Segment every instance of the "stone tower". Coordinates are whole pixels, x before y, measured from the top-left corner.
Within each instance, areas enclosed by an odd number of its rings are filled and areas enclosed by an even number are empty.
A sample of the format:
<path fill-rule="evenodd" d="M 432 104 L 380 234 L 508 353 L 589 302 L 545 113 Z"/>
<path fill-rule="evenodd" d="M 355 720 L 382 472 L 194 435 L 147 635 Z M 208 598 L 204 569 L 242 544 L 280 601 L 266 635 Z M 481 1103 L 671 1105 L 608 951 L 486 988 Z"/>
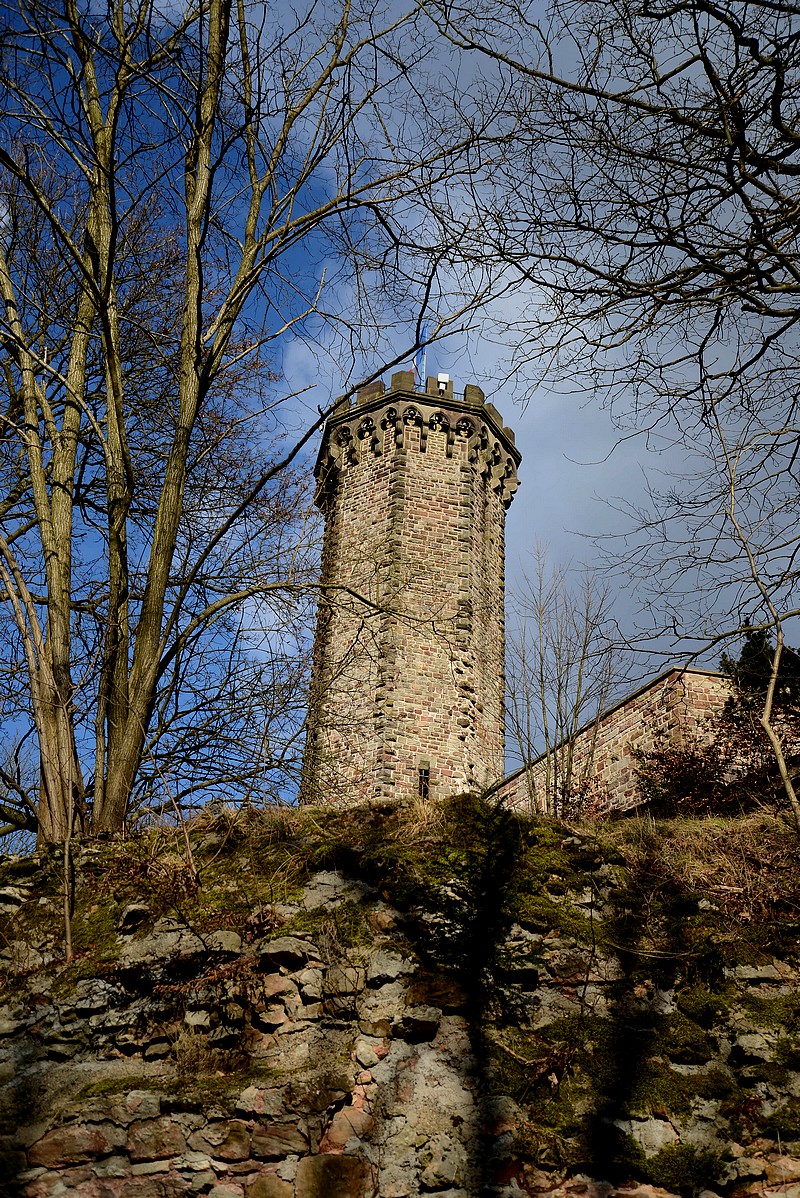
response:
<path fill-rule="evenodd" d="M 518 454 L 512 434 L 478 386 L 468 386 L 458 398 L 447 375 L 428 379 L 424 393 L 415 391 L 411 372 L 394 373 L 388 392 L 380 381 L 361 389 L 354 403 L 340 403 L 327 423 L 316 468 L 317 502 L 325 516 L 321 595 L 315 646 L 303 787 L 304 800 L 343 802 L 449 795 L 482 788 L 501 778 L 504 771 L 504 515 L 517 487 Z"/>

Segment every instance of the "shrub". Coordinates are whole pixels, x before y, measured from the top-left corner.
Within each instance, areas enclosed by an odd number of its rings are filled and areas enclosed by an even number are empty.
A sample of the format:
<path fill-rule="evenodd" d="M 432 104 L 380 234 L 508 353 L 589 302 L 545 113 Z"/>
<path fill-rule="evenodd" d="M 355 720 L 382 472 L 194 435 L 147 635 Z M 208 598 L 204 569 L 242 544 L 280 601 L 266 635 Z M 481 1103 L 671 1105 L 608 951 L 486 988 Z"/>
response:
<path fill-rule="evenodd" d="M 685 732 L 681 745 L 662 743 L 650 752 L 632 751 L 637 763 L 637 778 L 641 795 L 656 816 L 693 815 L 733 815 L 765 805 L 781 805 L 785 801 L 771 745 L 752 707 L 730 701 L 719 716 L 709 720 L 702 734 Z M 784 711 L 779 717 L 778 728 L 785 745 L 800 744 L 800 718 Z"/>
<path fill-rule="evenodd" d="M 637 763 L 637 779 L 641 795 L 656 815 L 667 817 L 689 810 L 696 813 L 716 812 L 730 804 L 724 779 L 725 769 L 719 742 L 703 743 L 696 739 L 687 744 L 661 746 L 648 753 L 641 750 L 632 751 Z"/>

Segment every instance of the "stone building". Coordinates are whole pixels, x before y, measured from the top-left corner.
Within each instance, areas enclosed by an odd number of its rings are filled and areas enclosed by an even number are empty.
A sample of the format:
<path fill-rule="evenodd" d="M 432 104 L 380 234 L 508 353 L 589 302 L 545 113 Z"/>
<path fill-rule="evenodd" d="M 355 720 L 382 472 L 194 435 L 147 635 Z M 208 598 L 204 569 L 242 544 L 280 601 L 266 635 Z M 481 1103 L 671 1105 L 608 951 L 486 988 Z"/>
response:
<path fill-rule="evenodd" d="M 636 778 L 636 753 L 670 745 L 678 748 L 708 731 L 709 718 L 718 715 L 731 693 L 730 682 L 721 674 L 703 669 L 673 667 L 651 680 L 581 728 L 570 744 L 559 745 L 507 778 L 500 793 L 511 807 L 533 811 L 561 810 L 566 775 L 570 776 L 573 796 L 586 801 L 594 811 L 630 809 L 640 801 Z"/>
<path fill-rule="evenodd" d="M 353 802 L 393 798 L 438 797 L 483 788 L 504 773 L 504 516 L 517 488 L 520 457 L 511 432 L 478 386 L 469 385 L 457 396 L 447 375 L 427 379 L 424 392 L 415 390 L 412 372 L 394 373 L 389 390 L 376 381 L 336 408 L 326 426 L 316 467 L 317 502 L 325 516 L 321 595 L 314 658 L 302 796 L 307 801 Z"/>

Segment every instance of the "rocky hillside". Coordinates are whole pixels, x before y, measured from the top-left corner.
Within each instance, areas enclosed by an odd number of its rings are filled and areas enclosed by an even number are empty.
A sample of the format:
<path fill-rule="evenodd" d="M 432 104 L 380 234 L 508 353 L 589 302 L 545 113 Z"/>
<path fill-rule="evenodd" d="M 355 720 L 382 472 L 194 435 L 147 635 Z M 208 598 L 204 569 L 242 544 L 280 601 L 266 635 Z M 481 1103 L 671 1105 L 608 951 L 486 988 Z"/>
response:
<path fill-rule="evenodd" d="M 793 835 L 772 817 L 656 824 L 636 819 L 578 829 L 523 819 L 471 799 L 444 807 L 210 814 L 183 836 L 159 829 L 123 842 L 84 845 L 76 856 L 72 962 L 64 965 L 63 868 L 59 857 L 8 858 L 0 862 L 3 992 L 0 1013 L 0 1191 L 25 1198 L 152 1198 L 207 1194 L 215 1198 L 471 1198 L 536 1194 L 639 1197 L 654 1193 L 800 1197 L 800 886 Z"/>

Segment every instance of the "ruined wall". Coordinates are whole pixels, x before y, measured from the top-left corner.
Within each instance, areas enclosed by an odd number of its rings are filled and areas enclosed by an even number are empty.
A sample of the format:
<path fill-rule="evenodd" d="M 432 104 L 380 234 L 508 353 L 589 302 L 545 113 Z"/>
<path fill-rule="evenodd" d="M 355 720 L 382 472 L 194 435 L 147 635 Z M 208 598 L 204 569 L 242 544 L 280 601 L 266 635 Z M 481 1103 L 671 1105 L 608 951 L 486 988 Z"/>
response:
<path fill-rule="evenodd" d="M 462 803 L 417 829 L 396 809 L 361 808 L 333 819 L 329 809 L 273 816 L 222 817 L 190 834 L 201 887 L 189 885 L 177 840 L 158 833 L 78 854 L 73 963 L 63 964 L 58 857 L 0 861 L 0 1193 L 5 1198 L 422 1198 L 518 1198 L 522 1195 L 659 1198 L 669 1193 L 710 1198 L 798 1198 L 800 1194 L 800 1006 L 795 913 L 799 901 L 793 835 L 776 819 L 669 826 L 614 825 L 616 838 L 517 819 L 498 807 Z M 736 884 L 743 859 L 748 861 L 747 887 Z"/>
<path fill-rule="evenodd" d="M 681 745 L 687 737 L 704 732 L 710 718 L 719 712 L 731 693 L 729 682 L 720 674 L 694 669 L 674 669 L 651 682 L 615 706 L 599 720 L 581 730 L 571 748 L 573 789 L 587 799 L 596 810 L 623 810 L 638 803 L 635 750 L 649 752 L 658 746 Z M 502 792 L 511 806 L 534 810 L 548 810 L 547 795 L 561 797 L 561 780 L 568 774 L 567 757 L 571 750 L 567 745 L 542 757 L 527 770 L 512 775 L 505 784 Z"/>
<path fill-rule="evenodd" d="M 452 385 L 429 380 L 427 393 L 415 393 L 410 374 L 399 372 L 387 394 L 378 383 L 360 393 L 357 406 L 336 411 L 326 431 L 317 469 L 318 500 L 326 515 L 322 598 L 318 620 L 303 793 L 306 800 L 349 801 L 415 796 L 425 787 L 433 798 L 483 787 L 502 776 L 504 716 L 504 517 L 515 490 L 518 458 L 512 435 L 478 388 L 468 387 L 463 400 L 453 396 Z"/>

